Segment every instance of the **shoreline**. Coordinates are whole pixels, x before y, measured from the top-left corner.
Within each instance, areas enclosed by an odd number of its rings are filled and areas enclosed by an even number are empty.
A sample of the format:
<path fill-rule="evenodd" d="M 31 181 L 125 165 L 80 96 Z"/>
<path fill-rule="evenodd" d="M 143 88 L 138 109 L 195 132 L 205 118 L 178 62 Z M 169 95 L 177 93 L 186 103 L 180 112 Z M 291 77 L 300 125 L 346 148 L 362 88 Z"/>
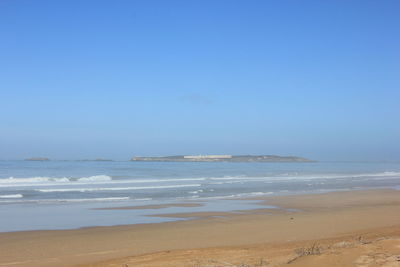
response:
<path fill-rule="evenodd" d="M 384 234 L 394 236 L 400 235 L 400 190 L 370 190 L 368 191 L 350 191 L 319 194 L 281 196 L 266 196 L 251 199 L 263 201 L 260 209 L 234 213 L 205 213 L 199 216 L 189 213 L 184 214 L 194 219 L 162 223 L 97 227 L 89 227 L 71 230 L 52 230 L 9 232 L 0 233 L 0 266 L 71 266 L 83 264 L 89 266 L 120 266 L 125 262 L 135 262 L 134 266 L 176 266 L 169 263 L 178 264 L 180 252 L 191 250 L 195 250 L 194 254 L 213 248 L 224 251 L 223 247 L 236 248 L 251 247 L 268 246 L 276 247 L 285 246 L 295 246 L 296 242 L 305 242 L 311 240 L 326 240 L 357 235 L 380 235 Z M 156 253 L 172 253 L 178 258 L 168 259 L 162 262 L 156 260 L 161 256 Z M 187 266 L 202 266 L 184 261 L 192 258 L 185 257 L 181 259 Z M 279 209 L 264 209 L 262 205 L 276 205 Z M 136 262 L 147 254 L 146 263 Z M 223 258 L 230 253 L 220 253 L 219 258 Z M 240 260 L 246 260 L 245 254 Z"/>
<path fill-rule="evenodd" d="M 93 208 L 93 210 L 141 210 L 145 209 L 154 210 L 163 209 L 171 207 L 200 207 L 204 206 L 203 204 L 192 202 L 194 203 L 189 203 L 185 202 L 179 203 L 180 202 L 176 203 L 158 204 L 143 205 L 137 206 L 119 206 L 111 207 Z"/>

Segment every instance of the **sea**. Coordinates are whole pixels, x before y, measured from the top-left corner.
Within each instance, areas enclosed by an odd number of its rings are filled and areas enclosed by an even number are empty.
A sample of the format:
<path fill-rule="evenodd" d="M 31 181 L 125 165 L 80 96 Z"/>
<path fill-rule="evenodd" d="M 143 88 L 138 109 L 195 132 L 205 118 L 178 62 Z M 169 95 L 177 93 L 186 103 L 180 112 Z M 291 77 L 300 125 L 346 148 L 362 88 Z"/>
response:
<path fill-rule="evenodd" d="M 172 213 L 184 213 L 208 211 L 220 211 L 239 212 L 243 210 L 260 208 L 259 202 L 253 197 L 301 194 L 310 194 L 340 191 L 362 190 L 388 188 L 400 190 L 400 162 L 309 162 L 305 163 L 227 162 L 142 162 L 120 161 L 0 161 L 0 232 L 39 230 L 72 229 L 84 227 L 167 222 L 184 219 L 156 215 Z M 126 209 L 109 209 L 117 207 L 128 207 L 171 204 L 178 203 L 198 203 L 202 205 L 187 207 L 174 206 L 162 208 Z"/>

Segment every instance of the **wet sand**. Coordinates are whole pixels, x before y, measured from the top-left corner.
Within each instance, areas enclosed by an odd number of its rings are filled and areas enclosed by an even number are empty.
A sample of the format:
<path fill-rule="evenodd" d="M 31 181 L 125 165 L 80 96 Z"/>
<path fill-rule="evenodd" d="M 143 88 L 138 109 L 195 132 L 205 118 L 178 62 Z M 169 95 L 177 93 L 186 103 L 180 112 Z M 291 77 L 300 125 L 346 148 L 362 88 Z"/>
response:
<path fill-rule="evenodd" d="M 176 216 L 199 217 L 192 220 L 154 224 L 101 227 L 95 227 L 73 230 L 14 232 L 0 234 L 0 266 L 155 266 L 185 266 L 192 267 L 238 266 L 243 263 L 243 266 L 283 266 L 287 264 L 294 266 L 384 266 L 400 266 L 400 191 L 390 190 L 339 192 L 323 194 L 258 198 L 266 205 L 274 205 L 285 209 L 261 209 L 235 213 L 173 214 Z"/>
<path fill-rule="evenodd" d="M 113 207 L 101 208 L 96 208 L 93 210 L 135 210 L 154 209 L 162 209 L 172 207 L 198 207 L 203 206 L 203 204 L 197 203 L 168 203 L 170 204 L 152 205 L 132 206 Z"/>

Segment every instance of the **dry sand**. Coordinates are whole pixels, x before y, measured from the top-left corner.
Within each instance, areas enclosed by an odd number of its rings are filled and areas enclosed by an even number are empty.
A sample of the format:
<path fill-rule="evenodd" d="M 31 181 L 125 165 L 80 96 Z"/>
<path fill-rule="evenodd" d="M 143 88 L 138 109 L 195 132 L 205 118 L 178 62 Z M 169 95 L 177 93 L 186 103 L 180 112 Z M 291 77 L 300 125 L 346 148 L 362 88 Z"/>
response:
<path fill-rule="evenodd" d="M 374 190 L 375 191 L 340 192 L 316 195 L 306 195 L 264 198 L 267 205 L 274 205 L 288 209 L 294 209 L 298 211 L 260 209 L 238 213 L 207 213 L 195 214 L 199 219 L 193 220 L 155 224 L 87 228 L 75 230 L 14 232 L 0 234 L 0 266 L 132 266 L 165 267 L 169 266 L 206 267 L 229 266 L 297 266 L 400 266 L 400 191 L 390 190 Z M 173 216 L 184 216 L 193 217 L 194 214 L 177 214 Z"/>

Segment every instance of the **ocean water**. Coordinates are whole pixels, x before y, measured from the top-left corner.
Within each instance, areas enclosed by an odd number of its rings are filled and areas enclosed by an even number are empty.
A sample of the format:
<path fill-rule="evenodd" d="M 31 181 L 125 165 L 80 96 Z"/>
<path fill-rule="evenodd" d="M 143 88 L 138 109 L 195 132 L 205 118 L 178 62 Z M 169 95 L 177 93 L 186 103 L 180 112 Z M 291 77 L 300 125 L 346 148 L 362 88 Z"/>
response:
<path fill-rule="evenodd" d="M 257 202 L 239 199 L 255 196 L 317 193 L 333 191 L 356 190 L 379 188 L 391 188 L 400 189 L 400 163 L 330 162 L 300 163 L 239 163 L 217 162 L 115 162 L 65 161 L 0 161 L 0 231 L 11 231 L 45 229 L 64 229 L 81 227 L 160 222 L 178 219 L 172 218 L 148 216 L 154 214 L 201 211 L 230 211 L 257 208 Z M 204 204 L 198 207 L 173 207 L 155 210 L 100 210 L 95 208 L 173 203 L 194 202 Z"/>

